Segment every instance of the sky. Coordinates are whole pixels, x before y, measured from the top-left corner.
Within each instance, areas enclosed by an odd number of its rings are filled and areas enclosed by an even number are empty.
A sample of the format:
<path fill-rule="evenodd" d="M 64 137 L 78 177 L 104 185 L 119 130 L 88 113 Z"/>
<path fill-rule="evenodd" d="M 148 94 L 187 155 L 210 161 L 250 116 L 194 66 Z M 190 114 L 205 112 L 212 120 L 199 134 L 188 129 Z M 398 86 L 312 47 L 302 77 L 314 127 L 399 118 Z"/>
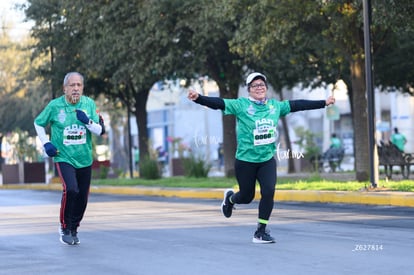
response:
<path fill-rule="evenodd" d="M 28 33 L 32 24 L 24 21 L 24 12 L 14 9 L 14 4 L 22 4 L 26 2 L 25 0 L 0 0 L 0 27 L 3 28 L 3 24 L 5 23 L 11 27 L 9 34 L 12 38 L 17 39 L 22 36 Z"/>

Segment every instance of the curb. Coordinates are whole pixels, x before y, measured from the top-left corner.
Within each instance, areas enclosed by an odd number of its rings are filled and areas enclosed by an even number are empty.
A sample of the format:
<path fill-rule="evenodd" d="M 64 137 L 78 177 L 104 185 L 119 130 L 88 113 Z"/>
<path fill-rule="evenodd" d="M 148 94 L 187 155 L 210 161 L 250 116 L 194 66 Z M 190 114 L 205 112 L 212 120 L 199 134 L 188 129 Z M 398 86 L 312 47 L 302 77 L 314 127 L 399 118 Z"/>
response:
<path fill-rule="evenodd" d="M 408 192 L 362 191 L 347 192 L 349 191 L 312 191 L 290 190 L 277 190 L 275 194 L 275 201 L 298 202 L 336 203 L 370 205 L 376 205 L 408 207 L 414 207 L 414 192 Z M 200 189 L 188 188 L 143 187 L 143 186 L 126 187 L 110 186 L 100 186 L 92 185 L 90 191 L 93 193 L 148 196 L 171 197 L 211 199 L 222 199 L 224 190 L 220 188 L 214 189 L 198 188 Z M 0 189 L 18 189 L 41 190 L 46 190 L 61 191 L 61 184 L 51 183 L 53 184 L 18 184 L 0 185 Z M 255 201 L 260 197 L 260 191 L 256 192 Z"/>
<path fill-rule="evenodd" d="M 283 201 L 319 202 L 320 203 L 339 203 L 350 204 L 373 205 L 382 205 L 406 207 L 414 207 L 414 193 L 410 192 L 392 192 L 370 191 L 356 191 L 352 192 L 342 191 L 317 191 L 277 190 L 275 196 L 276 200 Z"/>

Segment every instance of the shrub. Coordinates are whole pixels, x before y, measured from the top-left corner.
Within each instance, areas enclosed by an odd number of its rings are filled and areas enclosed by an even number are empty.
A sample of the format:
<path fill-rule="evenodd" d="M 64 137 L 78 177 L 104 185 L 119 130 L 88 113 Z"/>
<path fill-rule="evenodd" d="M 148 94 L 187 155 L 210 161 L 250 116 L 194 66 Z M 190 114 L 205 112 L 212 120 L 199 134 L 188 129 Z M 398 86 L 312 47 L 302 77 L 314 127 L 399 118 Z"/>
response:
<path fill-rule="evenodd" d="M 99 165 L 99 168 L 97 169 L 92 169 L 92 178 L 97 179 L 106 179 L 108 176 L 109 171 L 109 167 L 107 167 L 103 165 Z"/>
<path fill-rule="evenodd" d="M 147 158 L 140 162 L 140 177 L 146 179 L 160 179 L 162 176 L 160 168 L 156 159 Z"/>
<path fill-rule="evenodd" d="M 189 177 L 202 178 L 206 178 L 212 166 L 212 165 L 206 162 L 202 157 L 191 154 L 190 157 L 183 159 L 183 163 L 185 176 Z"/>

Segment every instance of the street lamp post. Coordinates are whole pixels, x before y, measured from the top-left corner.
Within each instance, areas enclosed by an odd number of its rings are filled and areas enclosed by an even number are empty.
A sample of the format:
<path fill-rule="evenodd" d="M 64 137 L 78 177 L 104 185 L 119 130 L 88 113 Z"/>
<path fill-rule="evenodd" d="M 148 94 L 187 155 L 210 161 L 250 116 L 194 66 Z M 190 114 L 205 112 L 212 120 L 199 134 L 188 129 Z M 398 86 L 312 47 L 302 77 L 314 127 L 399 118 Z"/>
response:
<path fill-rule="evenodd" d="M 375 95 L 373 89 L 372 74 L 371 51 L 371 34 L 370 30 L 371 16 L 371 5 L 370 0 L 363 0 L 364 36 L 365 65 L 365 70 L 366 90 L 368 102 L 368 115 L 369 145 L 370 167 L 370 181 L 373 188 L 377 187 L 378 177 L 378 161 L 376 149 L 375 134 Z"/>

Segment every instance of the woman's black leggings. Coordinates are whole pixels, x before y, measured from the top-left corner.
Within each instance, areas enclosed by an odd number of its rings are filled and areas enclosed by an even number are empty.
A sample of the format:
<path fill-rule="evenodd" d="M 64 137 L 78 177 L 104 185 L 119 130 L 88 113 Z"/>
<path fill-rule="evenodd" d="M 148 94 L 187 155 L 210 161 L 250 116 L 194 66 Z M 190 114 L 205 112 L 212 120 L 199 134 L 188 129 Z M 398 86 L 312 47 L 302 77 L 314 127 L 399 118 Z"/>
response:
<path fill-rule="evenodd" d="M 235 174 L 239 187 L 239 191 L 232 196 L 233 203 L 240 204 L 248 204 L 254 199 L 256 182 L 258 180 L 260 187 L 261 199 L 260 199 L 258 215 L 259 220 L 268 221 L 272 212 L 274 204 L 274 198 L 277 174 L 276 169 L 276 162 L 273 157 L 269 160 L 261 163 L 254 163 L 243 161 L 236 159 L 235 162 Z"/>
<path fill-rule="evenodd" d="M 75 168 L 70 164 L 62 162 L 59 162 L 55 164 L 62 183 L 63 190 L 62 195 L 60 213 L 60 221 L 62 228 L 66 228 L 70 230 L 76 230 L 80 223 L 84 215 L 87 205 L 90 187 L 92 170 L 90 166 L 83 168 Z"/>

